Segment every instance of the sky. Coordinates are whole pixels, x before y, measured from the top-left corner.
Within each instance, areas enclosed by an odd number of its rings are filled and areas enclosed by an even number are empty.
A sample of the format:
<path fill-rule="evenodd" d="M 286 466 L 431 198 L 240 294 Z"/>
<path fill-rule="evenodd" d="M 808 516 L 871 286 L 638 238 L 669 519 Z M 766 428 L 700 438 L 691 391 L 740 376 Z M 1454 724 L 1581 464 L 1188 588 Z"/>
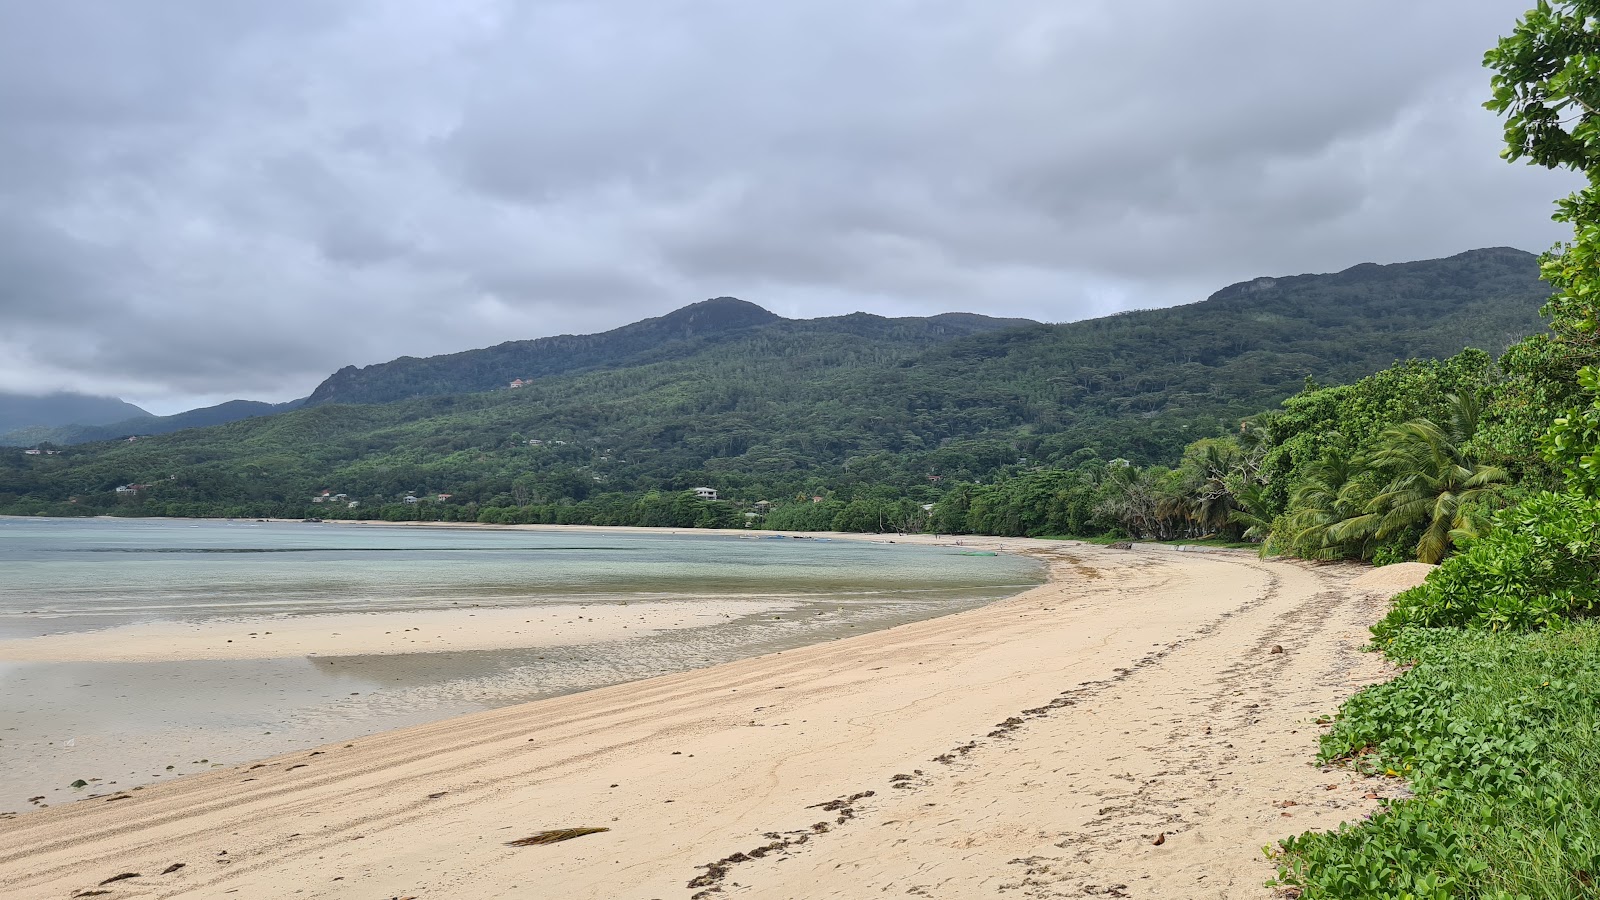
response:
<path fill-rule="evenodd" d="M 1500 160 L 1500 122 L 1488 111 L 1482 56 L 1531 0 L 1359 0 L 1313 4 L 1260 0 L 541 0 L 142 0 L 0 0 L 0 391 L 112 393 L 162 414 L 235 397 L 280 401 L 304 395 L 334 369 L 548 335 L 601 331 L 714 296 L 738 296 L 790 317 L 967 311 L 1056 322 L 1194 301 L 1239 280 L 1444 256 L 1488 245 L 1544 250 L 1563 235 L 1548 215 L 1572 179 Z"/>

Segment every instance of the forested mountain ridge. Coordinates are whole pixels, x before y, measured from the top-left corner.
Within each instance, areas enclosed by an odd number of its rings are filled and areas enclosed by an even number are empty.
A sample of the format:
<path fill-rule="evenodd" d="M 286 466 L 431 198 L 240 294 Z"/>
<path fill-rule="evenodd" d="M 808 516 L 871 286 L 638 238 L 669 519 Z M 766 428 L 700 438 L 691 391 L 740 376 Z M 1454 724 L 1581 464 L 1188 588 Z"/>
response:
<path fill-rule="evenodd" d="M 1068 454 L 1083 445 L 1152 462 L 1172 455 L 1184 442 L 1179 432 L 1269 409 L 1298 389 L 1308 376 L 1324 383 L 1348 383 L 1404 358 L 1446 358 L 1471 345 L 1497 355 L 1515 341 L 1542 328 L 1537 311 L 1549 294 L 1532 254 L 1509 248 L 1491 248 L 1440 259 L 1387 265 L 1363 264 L 1334 274 L 1255 279 L 1227 287 L 1198 303 L 1161 309 L 1126 312 L 1095 320 L 1004 331 L 951 343 L 858 386 L 849 398 L 865 403 L 873 397 L 911 391 L 925 410 L 980 406 L 1004 414 L 985 423 L 989 428 L 1024 426 L 1044 439 L 1046 457 Z M 1099 427 L 1114 420 L 1123 436 L 1108 444 L 1093 435 Z"/>
<path fill-rule="evenodd" d="M 510 342 L 486 348 L 424 358 L 406 357 L 361 368 L 345 367 L 319 385 L 306 400 L 309 407 L 329 403 L 382 403 L 424 396 L 485 391 L 506 387 L 512 380 L 540 378 L 637 365 L 694 355 L 758 329 L 789 321 L 757 305 L 731 297 L 720 297 L 687 306 L 664 315 L 593 335 L 564 335 Z M 948 314 L 925 319 L 887 320 L 923 324 L 934 336 L 946 338 L 1033 322 L 1019 319 L 997 319 L 969 314 Z M 859 323 L 871 328 L 880 317 L 864 317 Z"/>
<path fill-rule="evenodd" d="M 1537 311 L 1547 294 L 1533 256 L 1513 250 L 1483 250 L 1444 259 L 1242 283 L 1191 306 L 1135 312 L 1065 325 L 1007 324 L 964 316 L 893 320 L 864 314 L 813 320 L 783 320 L 717 329 L 640 350 L 607 368 L 538 377 L 522 389 L 426 396 L 384 404 L 321 404 L 275 416 L 121 444 L 85 445 L 57 458 L 0 456 L 0 509 L 70 511 L 100 508 L 189 515 L 208 509 L 303 514 L 310 493 L 328 488 L 371 504 L 394 503 L 406 492 L 451 494 L 450 504 L 574 503 L 598 496 L 710 484 L 736 500 L 772 499 L 818 489 L 840 496 L 869 488 L 934 500 L 943 481 L 988 478 L 1012 466 L 1063 463 L 1083 453 L 1148 462 L 1169 462 L 1192 439 L 1236 429 L 1240 418 L 1268 409 L 1301 388 L 1306 378 L 1346 382 L 1408 357 L 1441 358 L 1471 344 L 1493 351 L 1541 327 Z M 127 482 L 149 485 L 134 498 L 109 492 Z"/>

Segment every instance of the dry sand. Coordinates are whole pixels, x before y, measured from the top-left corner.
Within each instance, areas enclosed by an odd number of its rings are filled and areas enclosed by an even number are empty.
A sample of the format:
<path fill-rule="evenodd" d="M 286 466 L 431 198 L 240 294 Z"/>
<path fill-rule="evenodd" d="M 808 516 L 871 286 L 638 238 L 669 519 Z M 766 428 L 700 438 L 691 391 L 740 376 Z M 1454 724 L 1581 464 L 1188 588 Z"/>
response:
<path fill-rule="evenodd" d="M 1357 590 L 1368 591 L 1388 597 L 1405 590 L 1420 585 L 1437 566 L 1418 562 L 1403 562 L 1369 570 L 1352 580 L 1351 587 Z"/>
<path fill-rule="evenodd" d="M 1040 542 L 969 540 L 970 545 L 1030 551 L 1051 563 L 1053 583 L 980 609 L 787 652 L 444 721 L 0 821 L 0 893 L 9 898 L 59 898 L 97 889 L 100 897 L 645 898 L 1085 897 L 1267 898 L 1264 844 L 1307 828 L 1326 828 L 1376 808 L 1366 792 L 1397 789 L 1312 766 L 1318 718 L 1359 687 L 1388 675 L 1378 657 L 1357 652 L 1383 601 L 1348 584 L 1362 568 L 1263 561 L 1246 554 L 1128 551 Z M 540 830 L 581 826 L 611 829 L 550 846 L 506 846 Z"/>

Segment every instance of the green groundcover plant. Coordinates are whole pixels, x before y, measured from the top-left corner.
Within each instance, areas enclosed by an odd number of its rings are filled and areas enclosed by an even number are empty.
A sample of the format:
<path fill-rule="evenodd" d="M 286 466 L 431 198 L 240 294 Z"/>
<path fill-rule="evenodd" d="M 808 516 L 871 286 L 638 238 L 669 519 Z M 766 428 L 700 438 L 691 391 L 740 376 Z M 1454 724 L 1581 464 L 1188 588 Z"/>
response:
<path fill-rule="evenodd" d="M 1389 802 L 1368 821 L 1290 838 L 1269 852 L 1279 860 L 1278 885 L 1297 887 L 1306 900 L 1374 898 L 1533 900 L 1600 897 L 1600 709 L 1600 624 L 1585 622 L 1534 633 L 1510 634 L 1463 630 L 1406 629 L 1386 649 L 1391 658 L 1416 664 L 1399 678 L 1363 691 L 1346 704 L 1331 732 L 1322 738 L 1321 761 L 1343 762 L 1409 779 L 1415 797 Z"/>

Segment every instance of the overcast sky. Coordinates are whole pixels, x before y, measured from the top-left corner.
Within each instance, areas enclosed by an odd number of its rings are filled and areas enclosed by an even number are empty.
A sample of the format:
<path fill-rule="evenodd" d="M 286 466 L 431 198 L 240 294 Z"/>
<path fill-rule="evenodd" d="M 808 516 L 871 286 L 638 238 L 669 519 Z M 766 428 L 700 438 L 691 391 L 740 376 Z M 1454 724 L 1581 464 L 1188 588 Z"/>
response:
<path fill-rule="evenodd" d="M 600 331 L 712 296 L 735 295 L 793 317 L 865 311 L 904 316 L 958 310 L 1059 321 L 1196 300 L 1235 280 L 1440 256 L 1494 244 L 1542 250 L 1562 235 L 1547 215 L 1569 179 L 1499 161 L 1499 122 L 1479 105 L 1488 93 L 1480 56 L 1532 0 L 1365 0 L 1312 4 L 1265 0 L 537 0 L 272 0 L 0 0 L 0 390 L 74 389 L 122 396 L 161 413 L 233 397 L 280 400 L 303 395 L 335 368 L 559 333 Z"/>

